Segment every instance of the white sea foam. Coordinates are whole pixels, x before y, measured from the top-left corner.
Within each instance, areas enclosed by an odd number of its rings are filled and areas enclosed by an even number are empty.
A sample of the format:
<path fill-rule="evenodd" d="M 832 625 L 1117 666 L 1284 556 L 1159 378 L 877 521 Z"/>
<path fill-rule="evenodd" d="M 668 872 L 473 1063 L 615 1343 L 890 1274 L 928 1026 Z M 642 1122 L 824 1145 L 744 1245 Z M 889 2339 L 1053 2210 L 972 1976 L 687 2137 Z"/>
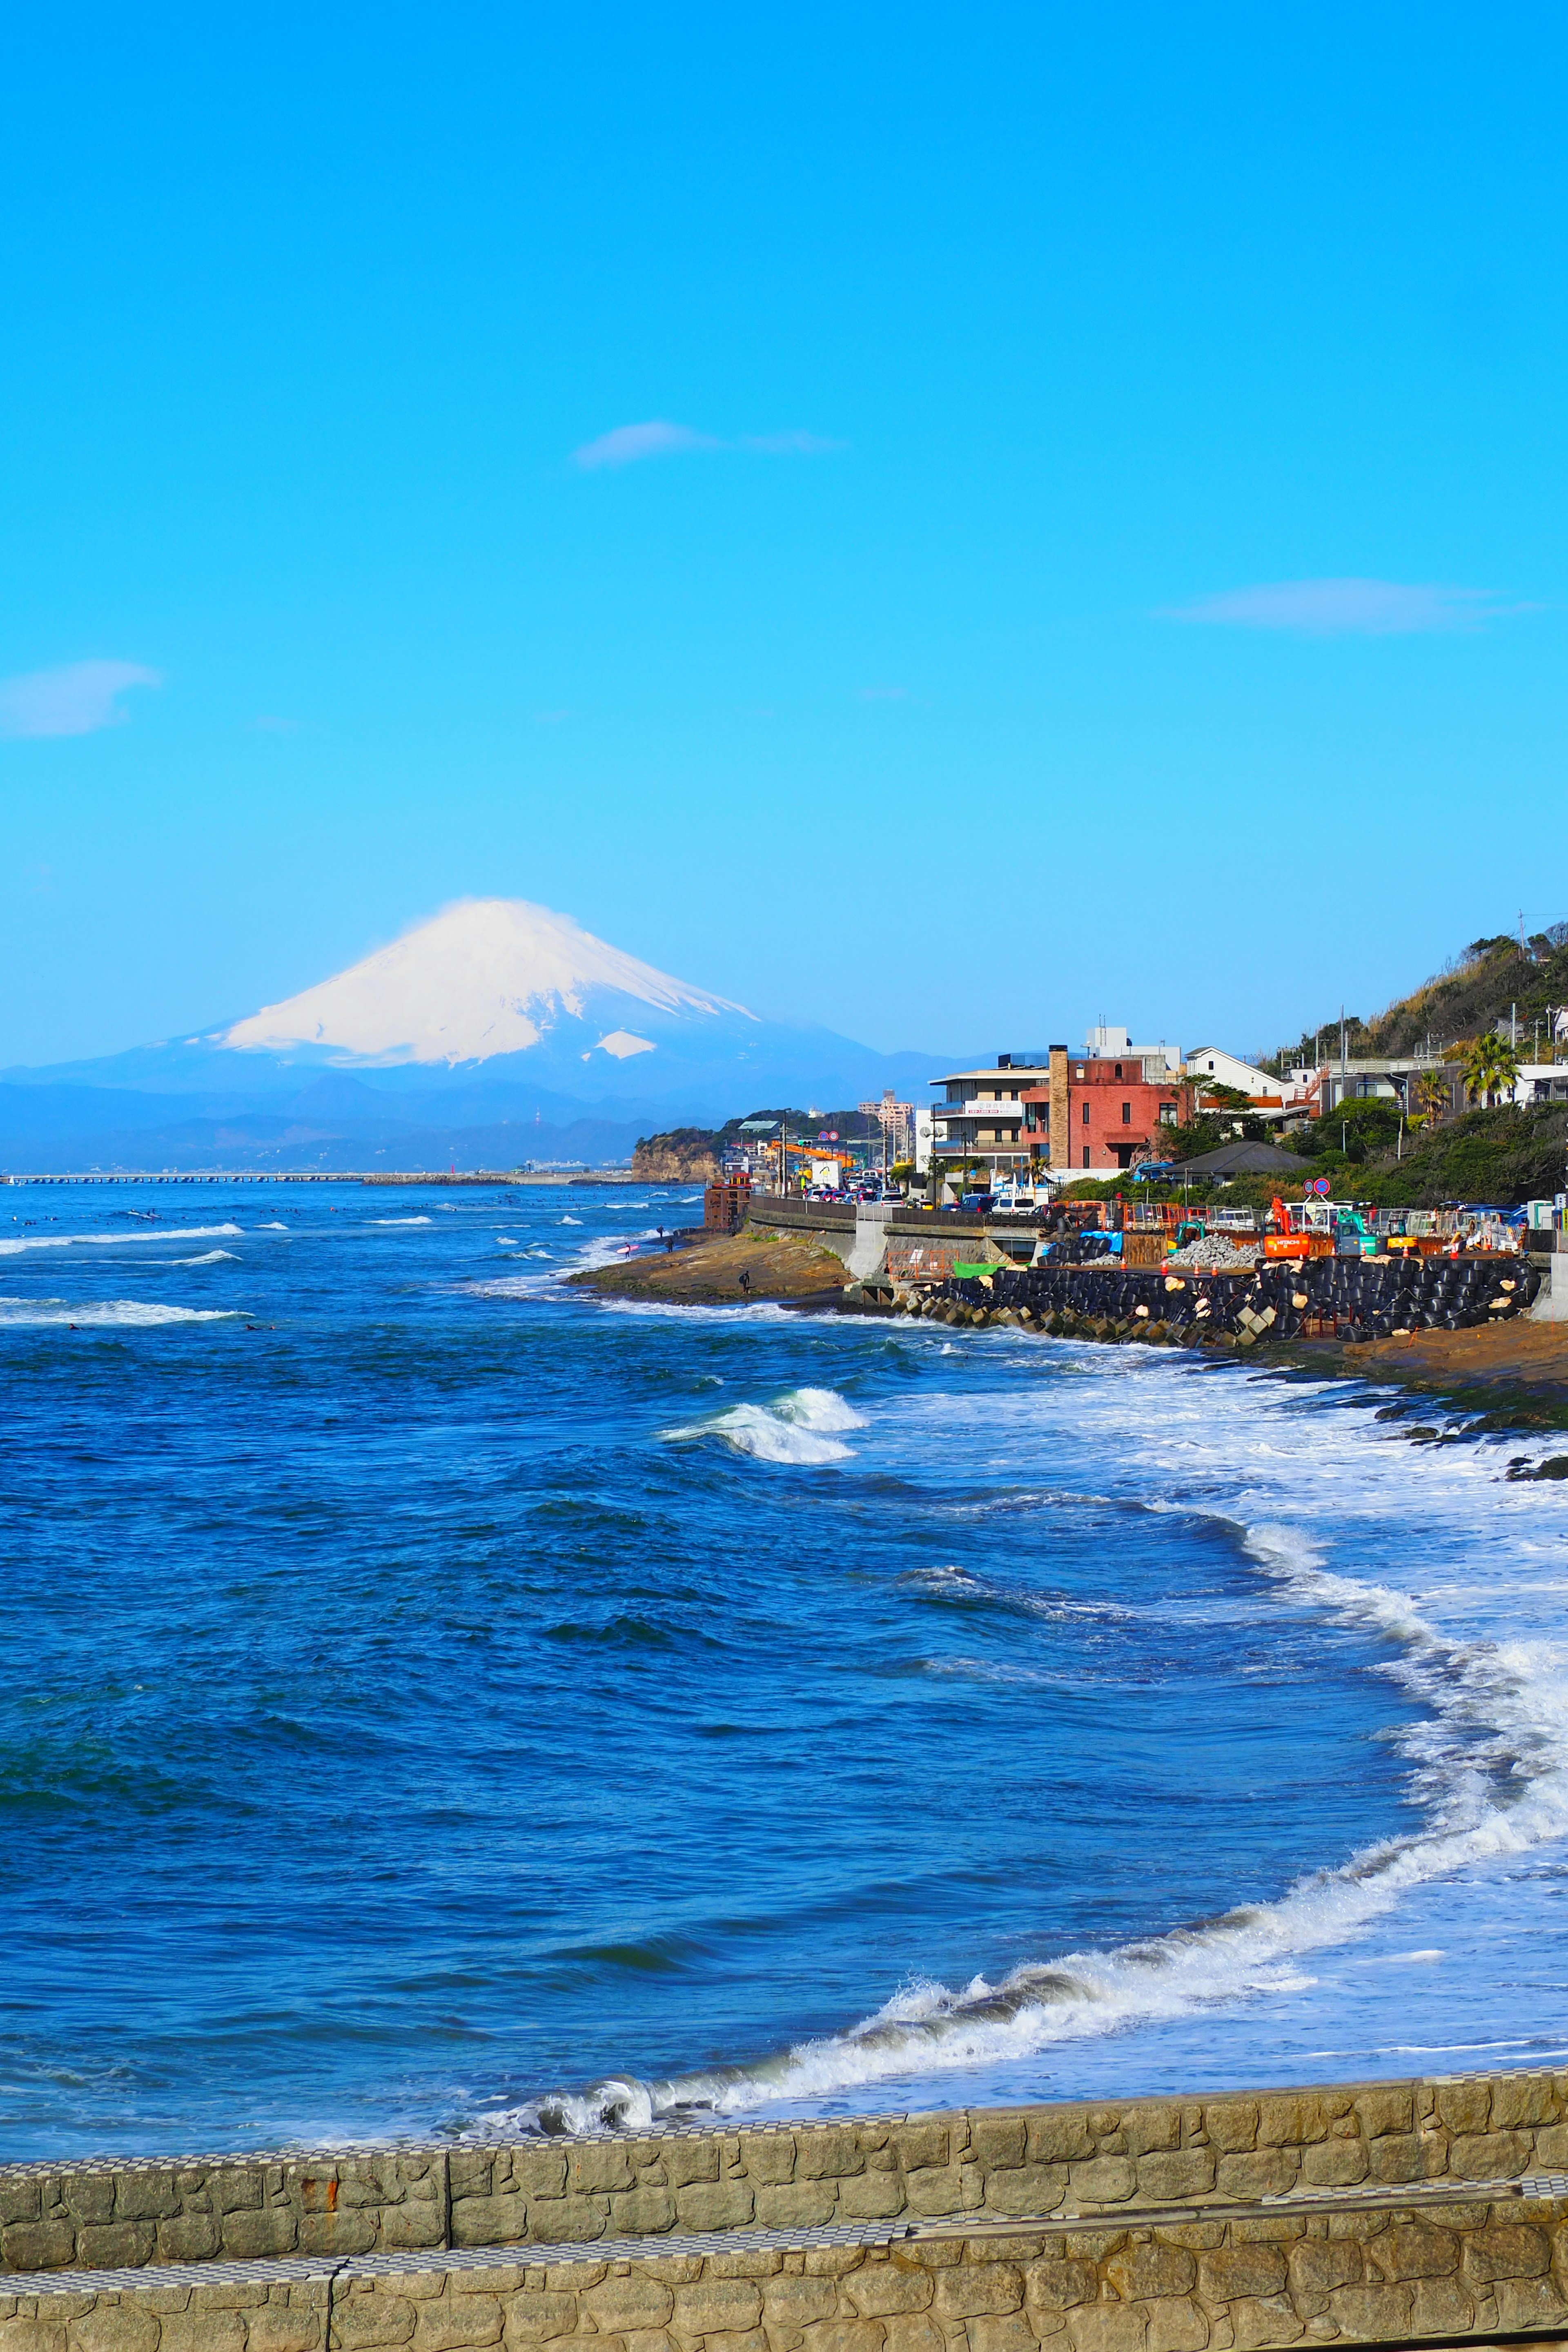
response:
<path fill-rule="evenodd" d="M 464 1295 L 472 1297 L 506 1298 L 562 1297 L 562 1281 L 567 1273 L 592 1269 L 613 1263 L 626 1254 L 625 1236 L 596 1236 L 578 1245 L 563 1264 L 557 1263 L 554 1252 L 541 1244 L 532 1244 L 519 1253 L 523 1259 L 536 1262 L 536 1271 L 462 1285 Z"/>
<path fill-rule="evenodd" d="M 798 1465 L 819 1464 L 848 1458 L 851 1451 L 840 1433 L 865 1426 L 865 1418 L 834 1390 L 805 1387 L 789 1391 L 768 1405 L 740 1403 L 705 1421 L 664 1433 L 671 1440 L 718 1437 L 740 1452 L 771 1463 Z"/>
<path fill-rule="evenodd" d="M 584 1221 L 580 1218 L 570 1214 L 563 1214 L 560 1221 L 562 1224 L 577 1226 L 582 1224 Z"/>
<path fill-rule="evenodd" d="M 520 1246 L 519 1238 L 497 1234 L 495 1239 L 497 1246 L 512 1248 Z"/>
<path fill-rule="evenodd" d="M 173 1266 L 190 1267 L 210 1265 L 221 1262 L 239 1262 L 237 1254 L 219 1249 L 216 1249 L 200 1255 L 167 1262 Z"/>
<path fill-rule="evenodd" d="M 1457 1887 L 1568 1838 L 1568 1655 L 1559 1643 L 1513 1632 L 1531 1595 L 1546 1601 L 1545 1622 L 1559 1622 L 1564 1490 L 1500 1482 L 1497 1449 L 1460 1446 L 1418 1455 L 1372 1417 L 1363 1391 L 1320 1391 L 1310 1413 L 1296 1391 L 1130 1351 L 1104 1351 L 1070 1395 L 1072 1441 L 1120 1462 L 1140 1507 L 1185 1513 L 1232 1528 L 1260 1580 L 1260 1593 L 1372 1637 L 1379 1670 L 1420 1712 L 1388 1735 L 1405 1761 L 1420 1825 L 1300 1877 L 1279 1896 L 1105 1951 L 1069 1949 L 961 1984 L 907 1983 L 857 2025 L 791 2046 L 761 2062 L 647 2083 L 625 2076 L 530 2102 L 485 2126 L 583 2129 L 608 2120 L 633 2126 L 694 2107 L 724 2113 L 852 2099 L 879 2084 L 985 2067 L 1005 2070 L 1058 2046 L 1311 1990 L 1316 1956 L 1355 1942 L 1422 1888 Z M 1038 1476 L 1037 1447 L 1058 1442 L 1049 1421 L 1065 1393 L 1022 1387 L 1001 1396 L 910 1398 L 901 1417 L 948 1441 L 939 1459 L 980 1436 Z M 1424 1522 L 1438 1545 L 1458 1525 L 1475 1532 L 1427 1598 L 1352 1572 L 1357 1525 L 1405 1529 L 1416 1559 Z M 791 1431 L 777 1407 L 742 1407 L 674 1435 L 721 1434 L 756 1453 L 758 1423 Z M 982 1601 L 992 1589 L 956 1564 L 921 1573 L 928 1596 Z M 992 1662 L 952 1660 L 947 1672 L 999 1671 Z M 1328 1521 L 1337 1547 L 1333 1566 L 1316 1530 Z M 1430 1965 L 1436 1946 L 1394 1957 Z"/>
<path fill-rule="evenodd" d="M 254 1230 L 263 1232 L 287 1232 L 290 1229 L 281 1221 L 272 1221 L 258 1224 Z"/>
<path fill-rule="evenodd" d="M 84 1234 L 37 1236 L 31 1234 L 0 1238 L 0 1255 L 19 1254 L 27 1251 L 82 1245 L 121 1246 L 148 1242 L 160 1243 L 202 1238 L 239 1236 L 242 1229 L 230 1222 L 219 1225 L 194 1228 L 159 1228 L 143 1231 Z"/>
<path fill-rule="evenodd" d="M 0 1329 L 65 1326 L 82 1328 L 146 1328 L 163 1325 L 204 1323 L 222 1319 L 244 1319 L 245 1310 L 197 1310 L 171 1305 L 126 1299 L 74 1303 L 55 1299 L 0 1301 Z"/>
<path fill-rule="evenodd" d="M 1308 1874 L 1279 1898 L 1104 1952 L 1071 1951 L 955 1988 L 928 1981 L 903 1986 L 872 2015 L 848 2031 L 802 2042 L 759 2063 L 646 2084 L 618 2079 L 531 2103 L 489 2126 L 547 2123 L 580 2131 L 612 2116 L 632 2126 L 693 2105 L 728 2114 L 774 2103 L 835 2098 L 906 2076 L 1009 2063 L 1061 2044 L 1310 1986 L 1310 1956 L 1354 1937 L 1414 1887 L 1563 1835 L 1568 1825 L 1568 1696 L 1561 1653 L 1551 1643 L 1451 1643 L 1428 1622 L 1407 1594 L 1330 1574 L 1295 1531 L 1259 1528 L 1247 1538 L 1252 1556 L 1290 1599 L 1385 1636 L 1401 1646 L 1386 1670 L 1426 1703 L 1431 1715 L 1399 1735 L 1430 1811 L 1426 1830 L 1366 1848 L 1338 1867 Z"/>
<path fill-rule="evenodd" d="M 381 1227 L 401 1227 L 429 1226 L 434 1220 L 428 1215 L 417 1215 L 412 1217 L 392 1218 L 381 1218 L 369 1221 L 372 1224 Z"/>

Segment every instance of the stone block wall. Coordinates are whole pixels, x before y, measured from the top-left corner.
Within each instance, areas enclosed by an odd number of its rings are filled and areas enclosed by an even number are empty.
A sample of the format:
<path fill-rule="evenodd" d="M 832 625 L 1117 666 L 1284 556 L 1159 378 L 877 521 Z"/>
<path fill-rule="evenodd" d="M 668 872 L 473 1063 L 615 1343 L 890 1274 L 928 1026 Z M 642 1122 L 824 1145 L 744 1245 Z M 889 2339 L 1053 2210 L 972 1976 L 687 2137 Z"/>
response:
<path fill-rule="evenodd" d="M 1568 2330 L 1568 2203 L 1554 2201 L 1525 2209 L 1484 2203 L 1142 2227 L 968 2240 L 960 2235 L 873 2246 L 750 2250 L 596 2263 L 586 2260 L 343 2281 L 334 2300 L 330 2352 L 447 2352 L 594 2342 L 597 2352 L 1240 2352 L 1300 2341 L 1356 2343 Z"/>
<path fill-rule="evenodd" d="M 452 2244 L 588 2241 L 599 2236 L 742 2227 L 805 2227 L 877 2220 L 1037 2216 L 1128 2206 L 1250 2200 L 1300 2189 L 1394 2185 L 1441 2179 L 1491 2180 L 1568 2167 L 1568 2075 L 1552 2074 L 1448 2083 L 1398 2083 L 1208 2098 L 1100 2103 L 791 2126 L 527 2147 L 454 2149 L 450 2158 Z"/>
<path fill-rule="evenodd" d="M 328 2352 L 331 2311 L 331 2278 L 326 2275 L 306 2280 L 236 2281 L 35 2294 L 0 2292 L 0 2352 Z"/>
<path fill-rule="evenodd" d="M 449 2237 L 446 2152 L 427 2149 L 302 2159 L 207 2158 L 186 2162 L 103 2164 L 69 2168 L 30 2165 L 0 2168 L 0 2273 L 76 2267 L 96 2269 L 289 2255 L 345 2255 L 380 2250 L 444 2248 Z"/>
<path fill-rule="evenodd" d="M 1568 2168 L 1568 2072 L 1101 2103 L 719 2130 L 398 2149 L 315 2158 L 0 2168 L 0 2273 L 269 2256 L 336 2256 L 698 2232 L 964 2217 L 1080 2216 L 1121 2208 L 1241 2202 L 1298 2191 L 1432 2181 L 1492 2181 Z"/>
<path fill-rule="evenodd" d="M 952 2223 L 932 2236 L 852 2245 L 683 2246 L 596 2260 L 591 2250 L 554 2250 L 548 2258 L 352 2258 L 314 2278 L 126 2279 L 19 2284 L 0 2292 L 0 2352 L 487 2352 L 594 2346 L 594 2352 L 1248 2352 L 1299 2343 L 1363 2345 L 1568 2336 L 1568 2200 L 1391 2202 L 1381 2210 L 1293 2210 L 1267 2216 L 968 2234 Z"/>

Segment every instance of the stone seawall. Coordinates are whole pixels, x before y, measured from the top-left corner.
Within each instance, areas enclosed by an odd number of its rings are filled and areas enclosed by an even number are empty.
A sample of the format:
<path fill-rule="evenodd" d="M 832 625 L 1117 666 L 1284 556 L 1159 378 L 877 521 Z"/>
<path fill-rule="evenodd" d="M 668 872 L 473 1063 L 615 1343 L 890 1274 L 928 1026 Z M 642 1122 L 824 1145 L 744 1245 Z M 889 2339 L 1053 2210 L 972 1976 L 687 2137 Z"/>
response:
<path fill-rule="evenodd" d="M 735 2233 L 728 2242 L 696 2237 L 457 2254 L 238 2263 L 207 2278 L 199 2268 L 58 2273 L 0 2289 L 0 2352 L 466 2352 L 593 2343 L 596 2352 L 1244 2352 L 1293 2343 L 1392 2345 L 1558 2340 L 1568 2331 L 1568 2180 L 1509 2192 L 1373 2199 L 1344 2190 L 1252 2212 L 1131 2211 L 1117 2224 L 911 2224 L 903 2231 Z"/>
<path fill-rule="evenodd" d="M 1237 2203 L 1284 2196 L 1443 2182 L 1501 2181 L 1568 2169 L 1568 2073 L 1551 2072 L 1171 2099 L 1104 2102 L 830 2122 L 279 2158 L 0 2167 L 0 2270 L 13 2273 L 289 2257 L 350 2257 L 726 2231 L 963 2220 L 1069 2219 L 1145 2207 Z"/>

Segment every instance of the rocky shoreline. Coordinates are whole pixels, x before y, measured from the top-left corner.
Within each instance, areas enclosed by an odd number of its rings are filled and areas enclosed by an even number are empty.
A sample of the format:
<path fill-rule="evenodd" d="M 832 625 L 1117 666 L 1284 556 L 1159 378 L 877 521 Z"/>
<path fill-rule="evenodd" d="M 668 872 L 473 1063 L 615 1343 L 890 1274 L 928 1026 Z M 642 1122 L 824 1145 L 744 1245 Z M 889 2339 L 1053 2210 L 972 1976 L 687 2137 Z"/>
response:
<path fill-rule="evenodd" d="M 767 1235 L 744 1232 L 682 1245 L 669 1254 L 661 1251 L 594 1268 L 566 1277 L 568 1284 L 606 1296 L 668 1304 L 709 1307 L 763 1302 L 844 1306 L 846 1270 L 842 1258 L 807 1234 Z"/>
<path fill-rule="evenodd" d="M 1530 1279 L 1503 1261 L 1467 1277 L 1473 1296 L 1489 1286 L 1501 1311 L 1454 1327 L 1392 1328 L 1367 1335 L 1320 1328 L 1331 1318 L 1311 1312 L 1317 1283 L 1303 1291 L 1301 1269 L 1285 1264 L 1244 1276 L 1166 1275 L 1162 1268 L 1117 1274 L 1104 1268 L 1061 1268 L 1047 1288 L 1064 1293 L 1059 1305 L 1044 1300 L 1039 1272 L 1000 1267 L 945 1285 L 918 1299 L 847 1280 L 842 1257 L 807 1235 L 768 1235 L 748 1231 L 574 1275 L 572 1285 L 611 1297 L 710 1307 L 762 1302 L 899 1318 L 913 1315 L 958 1329 L 1005 1328 L 1107 1344 L 1176 1346 L 1279 1369 L 1398 1386 L 1496 1429 L 1568 1427 L 1568 1324 L 1529 1320 Z M 1420 1295 L 1409 1278 L 1384 1302 L 1390 1312 Z"/>

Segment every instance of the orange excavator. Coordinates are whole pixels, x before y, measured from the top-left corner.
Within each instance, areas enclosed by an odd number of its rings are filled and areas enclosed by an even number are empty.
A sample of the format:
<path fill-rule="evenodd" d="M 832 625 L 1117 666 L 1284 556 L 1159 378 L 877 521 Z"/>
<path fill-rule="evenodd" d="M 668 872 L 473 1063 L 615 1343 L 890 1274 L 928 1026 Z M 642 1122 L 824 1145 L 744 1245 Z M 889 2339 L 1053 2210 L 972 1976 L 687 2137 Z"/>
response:
<path fill-rule="evenodd" d="M 1281 1196 L 1275 1195 L 1266 1220 L 1263 1248 L 1266 1259 L 1304 1260 L 1310 1253 L 1310 1236 L 1303 1231 L 1292 1231 L 1289 1210 Z"/>
<path fill-rule="evenodd" d="M 1309 1231 L 1304 1224 L 1293 1225 L 1291 1212 L 1280 1196 L 1275 1195 L 1265 1224 L 1264 1253 L 1266 1259 L 1300 1260 L 1334 1255 L 1334 1240 L 1331 1233 Z M 1358 1218 L 1356 1229 L 1364 1234 L 1365 1227 Z"/>

